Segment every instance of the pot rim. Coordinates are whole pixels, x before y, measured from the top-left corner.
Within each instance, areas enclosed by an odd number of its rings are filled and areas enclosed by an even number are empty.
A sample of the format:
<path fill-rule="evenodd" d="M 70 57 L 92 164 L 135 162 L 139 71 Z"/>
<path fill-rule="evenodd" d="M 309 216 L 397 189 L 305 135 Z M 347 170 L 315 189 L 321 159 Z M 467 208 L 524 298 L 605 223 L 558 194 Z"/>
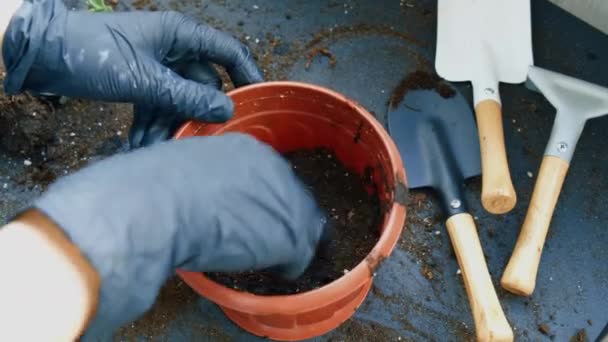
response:
<path fill-rule="evenodd" d="M 326 285 L 310 291 L 289 295 L 258 295 L 231 289 L 213 281 L 201 272 L 191 272 L 177 269 L 177 274 L 194 290 L 220 306 L 241 312 L 258 315 L 287 314 L 296 314 L 300 312 L 322 307 L 339 300 L 347 296 L 370 280 L 375 275 L 375 271 L 385 258 L 389 255 L 401 234 L 405 220 L 406 212 L 405 204 L 394 201 L 388 213 L 388 218 L 383 226 L 384 230 L 378 241 L 368 255 L 351 270 L 343 276 Z M 302 82 L 288 81 L 270 81 L 245 86 L 232 90 L 226 94 L 232 96 L 248 91 L 253 88 L 286 87 L 306 89 L 325 94 L 351 106 L 381 138 L 383 147 L 388 153 L 392 166 L 393 177 L 391 181 L 398 186 L 404 186 L 407 190 L 406 174 L 400 154 L 392 139 L 384 128 L 373 115 L 355 101 L 335 91 L 319 86 Z M 175 139 L 179 139 L 194 121 L 188 121 L 174 135 Z"/>

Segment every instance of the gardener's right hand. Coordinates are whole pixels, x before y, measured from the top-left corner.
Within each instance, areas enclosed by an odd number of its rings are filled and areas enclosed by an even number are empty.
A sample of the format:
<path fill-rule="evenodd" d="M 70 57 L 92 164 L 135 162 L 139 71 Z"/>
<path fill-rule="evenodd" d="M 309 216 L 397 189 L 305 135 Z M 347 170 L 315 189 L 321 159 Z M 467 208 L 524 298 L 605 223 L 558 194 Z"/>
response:
<path fill-rule="evenodd" d="M 197 137 L 162 143 L 103 160 L 56 182 L 33 206 L 53 221 L 84 254 L 99 274 L 101 281 L 98 310 L 88 332 L 91 337 L 101 332 L 109 332 L 137 317 L 152 305 L 160 288 L 176 268 L 194 271 L 238 271 L 273 268 L 290 278 L 299 276 L 310 263 L 327 222 L 311 195 L 293 172 L 289 163 L 270 147 L 245 135 L 229 134 L 215 137 Z"/>
<path fill-rule="evenodd" d="M 61 0 L 24 0 L 19 10 L 14 14 L 5 34 L 2 51 L 7 73 L 4 90 L 10 94 L 26 90 L 41 94 L 61 95 L 113 102 L 127 102 L 136 104 L 136 117 L 130 133 L 130 141 L 133 147 L 146 145 L 170 137 L 175 129 L 186 120 L 195 119 L 213 122 L 223 122 L 233 115 L 233 102 L 217 88 L 221 83 L 210 62 L 226 67 L 236 87 L 262 81 L 263 77 L 247 48 L 233 37 L 174 12 L 147 12 L 91 13 L 84 11 L 69 11 Z"/>

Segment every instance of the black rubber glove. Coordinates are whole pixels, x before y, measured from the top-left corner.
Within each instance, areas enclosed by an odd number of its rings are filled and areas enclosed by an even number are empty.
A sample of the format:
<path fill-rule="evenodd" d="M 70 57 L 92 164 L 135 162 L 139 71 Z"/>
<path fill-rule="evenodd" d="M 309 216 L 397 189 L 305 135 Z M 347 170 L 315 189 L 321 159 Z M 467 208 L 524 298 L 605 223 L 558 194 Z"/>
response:
<path fill-rule="evenodd" d="M 268 146 L 245 135 L 228 134 L 216 137 L 197 137 L 160 143 L 106 159 L 58 181 L 33 205 L 54 221 L 83 252 L 101 276 L 102 282 L 98 311 L 85 337 L 99 337 L 135 319 L 152 305 L 160 288 L 176 268 L 197 271 L 238 271 L 260 269 L 280 269 L 287 278 L 294 278 L 303 273 L 313 257 L 327 221 L 310 194 L 292 171 L 289 163 Z"/>
<path fill-rule="evenodd" d="M 188 119 L 196 119 L 213 122 L 222 122 L 230 118 L 233 112 L 233 102 L 218 89 L 218 79 L 210 63 L 216 63 L 226 68 L 236 86 L 262 81 L 263 77 L 246 46 L 231 36 L 196 22 L 176 12 L 142 12 L 92 13 L 85 11 L 68 11 L 61 0 L 26 0 L 13 17 L 5 35 L 2 52 L 7 72 L 5 91 L 10 95 L 26 89 L 38 94 L 67 96 L 114 102 L 127 102 L 136 104 L 136 117 L 130 136 L 134 147 L 157 141 L 170 136 L 175 128 Z"/>
<path fill-rule="evenodd" d="M 134 116 L 132 128 L 129 134 L 129 141 L 132 148 L 147 146 L 168 139 L 184 122 L 183 118 L 165 112 L 163 108 L 159 108 L 151 104 L 139 104 L 134 106 Z M 220 90 L 222 86 L 222 82 L 215 69 L 208 64 L 203 64 L 195 62 L 189 64 L 173 66 L 172 69 L 181 76 L 185 78 L 214 88 Z"/>

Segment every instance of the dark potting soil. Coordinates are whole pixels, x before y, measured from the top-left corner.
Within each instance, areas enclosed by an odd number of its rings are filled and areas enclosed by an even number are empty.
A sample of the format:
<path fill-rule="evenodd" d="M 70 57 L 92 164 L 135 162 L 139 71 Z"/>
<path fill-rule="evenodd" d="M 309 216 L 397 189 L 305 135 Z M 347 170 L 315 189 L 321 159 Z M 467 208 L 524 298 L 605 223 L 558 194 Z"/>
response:
<path fill-rule="evenodd" d="M 13 96 L 6 96 L 0 88 L 0 146 L 9 153 L 13 155 L 20 155 L 28 157 L 34 155 L 39 156 L 44 147 L 53 140 L 59 124 L 51 105 L 26 93 Z"/>
<path fill-rule="evenodd" d="M 452 98 L 456 93 L 451 86 L 440 78 L 437 74 L 425 71 L 419 70 L 411 73 L 401 80 L 399 84 L 393 92 L 389 101 L 390 106 L 393 108 L 397 107 L 403 99 L 406 94 L 411 90 L 424 89 L 434 89 L 438 94 L 444 98 Z"/>
<path fill-rule="evenodd" d="M 128 104 L 113 104 L 74 99 L 62 101 L 55 97 L 43 97 L 31 95 L 27 92 L 12 96 L 4 93 L 2 83 L 5 73 L 0 68 L 0 157 L 4 163 L 0 168 L 0 177 L 7 186 L 2 189 L 6 192 L 37 188 L 43 190 L 58 177 L 74 172 L 91 161 L 104 158 L 123 149 L 128 129 L 132 120 L 132 106 Z M 11 177 L 6 174 L 7 168 L 15 171 Z"/>
<path fill-rule="evenodd" d="M 269 271 L 255 271 L 240 273 L 208 273 L 207 276 L 219 283 L 234 289 L 261 295 L 280 295 L 300 293 L 318 288 L 339 278 L 348 272 L 363 260 L 378 241 L 381 215 L 380 203 L 376 194 L 370 195 L 365 188 L 366 181 L 354 173 L 345 168 L 332 152 L 325 149 L 295 151 L 285 155 L 292 165 L 295 172 L 312 191 L 320 206 L 324 209 L 335 229 L 331 241 L 319 248 L 310 266 L 302 276 L 293 281 L 288 281 Z"/>

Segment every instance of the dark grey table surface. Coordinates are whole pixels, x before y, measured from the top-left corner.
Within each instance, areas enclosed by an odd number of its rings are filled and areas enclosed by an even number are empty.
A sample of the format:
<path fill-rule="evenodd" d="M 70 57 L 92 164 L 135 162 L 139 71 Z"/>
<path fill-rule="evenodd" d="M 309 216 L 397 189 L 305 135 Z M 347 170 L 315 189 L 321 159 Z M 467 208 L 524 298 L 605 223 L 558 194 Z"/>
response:
<path fill-rule="evenodd" d="M 504 109 L 505 136 L 513 180 L 520 199 L 516 209 L 506 216 L 491 216 L 480 207 L 478 178 L 467 183 L 467 196 L 478 225 L 484 251 L 505 312 L 515 331 L 516 338 L 523 341 L 568 340 L 583 328 L 590 340 L 595 339 L 608 319 L 608 254 L 606 250 L 608 217 L 608 155 L 603 151 L 608 145 L 603 133 L 608 132 L 608 116 L 589 122 L 580 141 L 555 213 L 541 263 L 536 291 L 529 299 L 515 296 L 500 290 L 498 283 L 522 223 L 554 116 L 554 110 L 542 96 L 528 90 L 522 85 L 502 85 L 501 89 Z M 389 96 L 402 78 L 434 58 L 436 2 L 432 1 L 268 1 L 120 0 L 117 10 L 143 9 L 175 9 L 230 32 L 250 45 L 269 79 L 284 79 L 310 82 L 334 89 L 360 102 L 384 123 Z M 468 301 L 444 224 L 432 195 L 413 191 L 407 226 L 395 251 L 378 272 L 372 292 L 352 320 L 337 330 L 316 340 L 381 341 L 389 340 L 442 341 L 472 340 L 474 332 Z M 534 55 L 536 65 L 608 87 L 608 37 L 546 1 L 534 0 L 532 8 Z M 124 328 L 116 339 L 191 340 L 258 340 L 231 323 L 214 304 L 196 296 L 181 281 L 173 280 L 150 315 Z M 6 219 L 40 193 L 41 187 L 21 185 L 12 181 L 26 167 L 0 152 L 0 176 L 7 187 L 0 186 L 0 218 Z M 307 70 L 305 53 L 317 47 L 326 47 L 336 56 L 337 64 L 332 69 L 327 58 L 315 58 Z M 471 100 L 471 90 L 466 83 L 458 87 Z M 66 1 L 76 8 L 83 8 L 83 1 Z M 539 331 L 539 325 L 546 325 L 548 336 Z M 107 115 L 99 120 L 112 120 Z"/>

